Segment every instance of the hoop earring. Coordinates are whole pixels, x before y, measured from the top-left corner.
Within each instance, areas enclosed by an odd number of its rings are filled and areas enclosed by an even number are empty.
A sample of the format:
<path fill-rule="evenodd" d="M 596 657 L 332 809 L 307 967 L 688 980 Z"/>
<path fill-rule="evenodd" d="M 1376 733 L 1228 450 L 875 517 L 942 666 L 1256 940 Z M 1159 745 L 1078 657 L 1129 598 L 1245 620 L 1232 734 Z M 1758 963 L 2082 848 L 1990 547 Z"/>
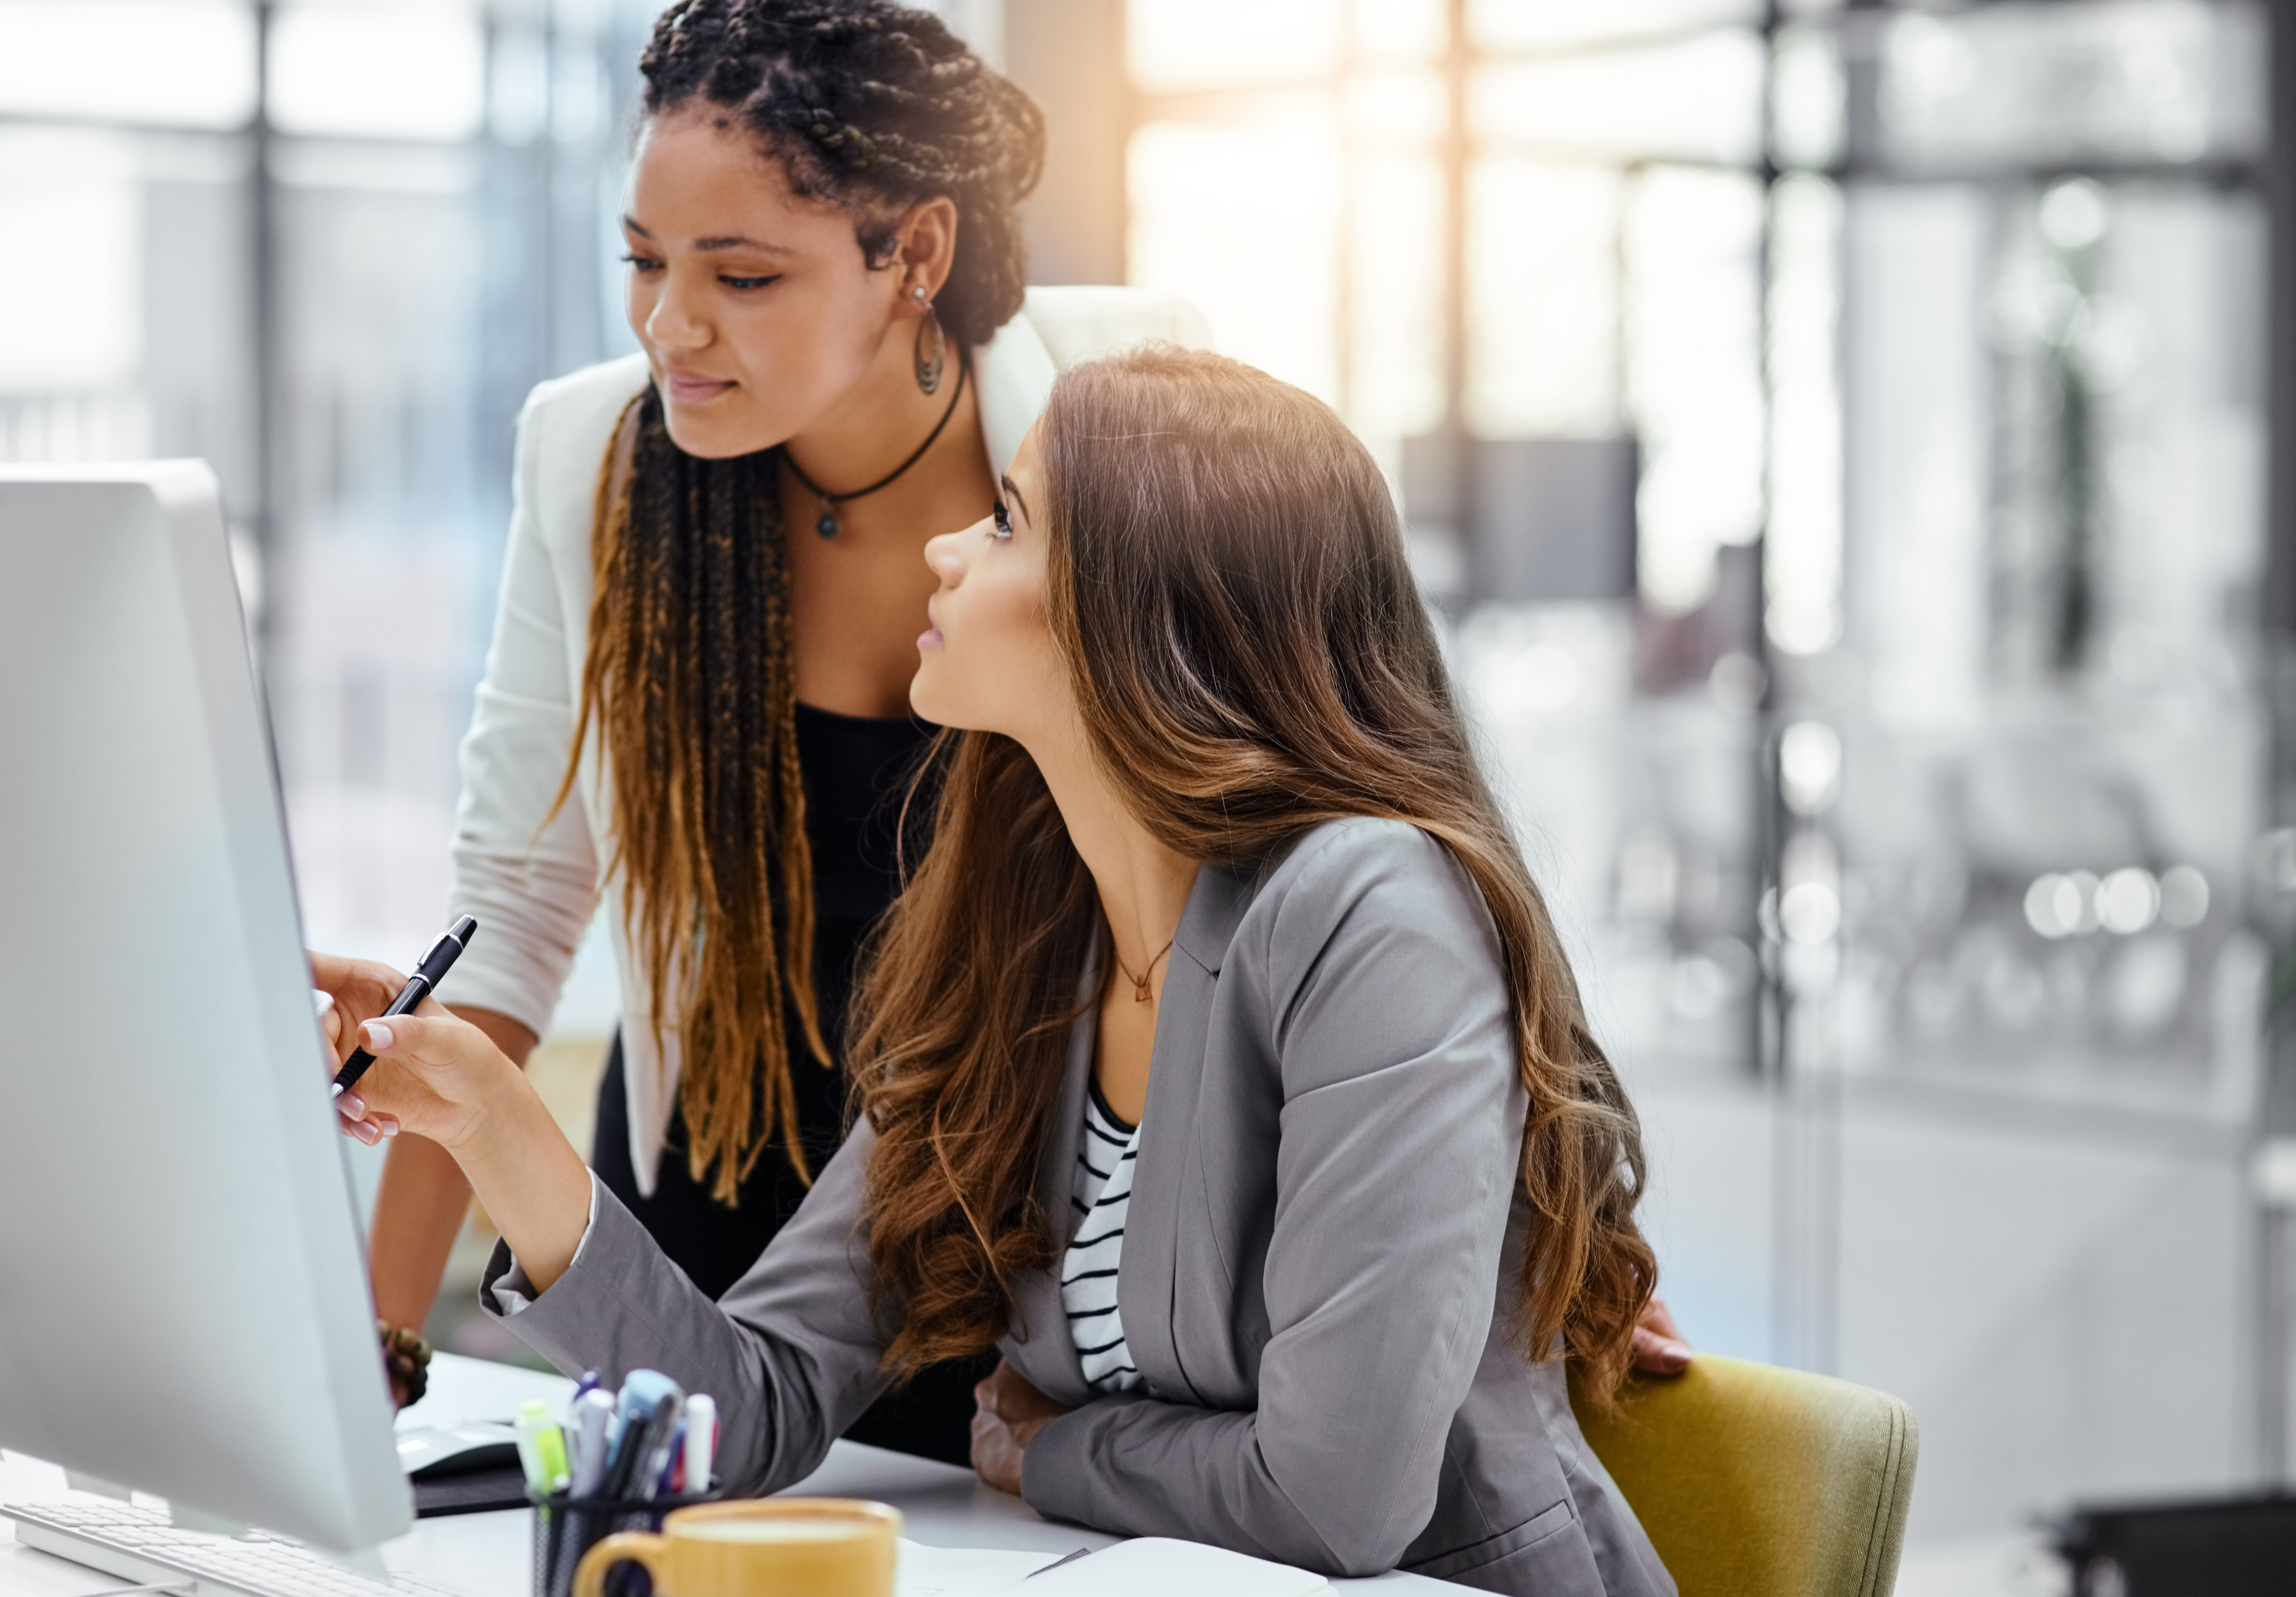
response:
<path fill-rule="evenodd" d="M 911 292 L 925 313 L 919 323 L 913 355 L 914 378 L 922 392 L 928 395 L 935 394 L 941 383 L 946 365 L 947 338 L 923 288 L 920 286 Z M 933 349 L 929 358 L 925 351 L 925 333 L 929 325 L 933 336 Z"/>

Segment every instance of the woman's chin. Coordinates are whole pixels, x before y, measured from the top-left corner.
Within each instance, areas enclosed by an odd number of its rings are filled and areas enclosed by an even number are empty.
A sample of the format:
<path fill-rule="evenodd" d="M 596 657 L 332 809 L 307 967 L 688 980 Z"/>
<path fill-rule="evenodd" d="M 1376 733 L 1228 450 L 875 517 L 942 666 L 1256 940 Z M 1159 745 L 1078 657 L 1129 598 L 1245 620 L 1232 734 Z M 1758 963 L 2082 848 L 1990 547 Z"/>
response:
<path fill-rule="evenodd" d="M 932 652 L 927 652 L 911 685 L 908 696 L 912 712 L 922 721 L 954 731 L 988 729 L 978 726 L 978 717 L 966 715 L 961 696 L 944 691 L 946 685 L 937 680 L 938 661 Z"/>
<path fill-rule="evenodd" d="M 934 713 L 935 696 L 928 680 L 931 661 L 931 654 L 927 654 L 912 680 L 908 692 L 908 701 L 912 712 L 921 719 L 935 724 L 943 724 Z M 920 639 L 920 649 L 923 648 L 922 639 Z"/>
<path fill-rule="evenodd" d="M 758 452 L 784 441 L 782 437 L 772 435 L 772 429 L 761 424 L 747 423 L 714 407 L 724 402 L 716 400 L 711 406 L 687 406 L 670 399 L 663 405 L 664 424 L 670 439 L 680 451 L 695 458 L 714 460 L 732 458 Z"/>

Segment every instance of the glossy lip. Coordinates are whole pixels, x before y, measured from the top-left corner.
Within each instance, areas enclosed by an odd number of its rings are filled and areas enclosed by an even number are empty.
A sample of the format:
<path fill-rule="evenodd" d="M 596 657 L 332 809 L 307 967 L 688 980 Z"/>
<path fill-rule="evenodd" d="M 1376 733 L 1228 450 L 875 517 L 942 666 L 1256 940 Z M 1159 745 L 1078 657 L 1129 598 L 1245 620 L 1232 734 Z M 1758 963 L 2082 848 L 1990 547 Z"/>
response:
<path fill-rule="evenodd" d="M 920 635 L 916 640 L 917 646 L 921 649 L 940 646 L 945 640 L 938 628 L 931 628 Z"/>
<path fill-rule="evenodd" d="M 668 399 L 677 403 L 687 404 L 702 402 L 729 391 L 737 385 L 731 381 L 710 379 L 680 372 L 673 368 L 665 368 L 663 380 Z"/>

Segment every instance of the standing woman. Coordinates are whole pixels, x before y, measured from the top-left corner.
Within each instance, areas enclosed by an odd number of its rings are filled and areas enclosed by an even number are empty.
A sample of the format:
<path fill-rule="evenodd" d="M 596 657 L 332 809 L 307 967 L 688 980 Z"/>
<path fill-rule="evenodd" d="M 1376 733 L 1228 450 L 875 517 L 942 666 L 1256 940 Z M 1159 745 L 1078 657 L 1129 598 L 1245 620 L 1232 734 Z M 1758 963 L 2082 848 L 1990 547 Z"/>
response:
<path fill-rule="evenodd" d="M 474 914 L 484 928 L 440 996 L 521 1064 L 543 1032 L 601 894 L 606 896 L 625 1016 L 601 1089 L 593 1163 L 599 1177 L 705 1294 L 718 1297 L 757 1259 L 840 1143 L 849 1083 L 839 1061 L 856 946 L 896 893 L 898 806 L 931 729 L 909 714 L 906 695 L 932 580 L 920 556 L 928 539 L 979 520 L 1060 366 L 1110 346 L 1200 333 L 1184 305 L 1103 289 L 1025 293 L 1017 206 L 1040 174 L 1044 135 L 1037 109 L 926 13 L 872 0 L 683 0 L 661 16 L 640 65 L 645 82 L 625 212 L 628 318 L 644 352 L 541 385 L 521 417 L 512 527 L 496 633 L 464 753 L 449 914 Z M 468 1182 L 437 1144 L 409 1137 L 390 1151 L 371 1236 L 371 1276 L 388 1342 L 422 1325 L 468 1203 Z M 963 1462 L 978 1369 L 937 1370 L 854 1426 L 858 1438 Z"/>

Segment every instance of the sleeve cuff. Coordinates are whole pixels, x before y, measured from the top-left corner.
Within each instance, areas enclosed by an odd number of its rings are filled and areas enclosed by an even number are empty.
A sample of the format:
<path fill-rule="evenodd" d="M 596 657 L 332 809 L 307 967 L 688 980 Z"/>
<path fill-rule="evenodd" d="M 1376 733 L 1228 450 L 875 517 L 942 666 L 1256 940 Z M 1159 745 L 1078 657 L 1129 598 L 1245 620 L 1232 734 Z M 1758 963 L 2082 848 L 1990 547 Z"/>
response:
<path fill-rule="evenodd" d="M 529 1308 L 537 1297 L 516 1256 L 508 1253 L 506 1242 L 496 1244 L 509 1266 L 498 1274 L 490 1271 L 484 1289 L 495 1312 L 504 1319 L 512 1318 Z M 599 1181 L 594 1171 L 591 1174 L 589 1208 L 584 1235 L 570 1264 L 570 1270 L 579 1265 L 597 1222 Z"/>
<path fill-rule="evenodd" d="M 1096 1458 L 1107 1451 L 1107 1428 L 1121 1412 L 1135 1404 L 1160 1402 L 1142 1389 L 1101 1395 L 1042 1427 L 1029 1441 L 1022 1457 L 1021 1499 L 1044 1517 L 1082 1524 L 1101 1524 L 1101 1504 L 1095 1498 Z"/>

